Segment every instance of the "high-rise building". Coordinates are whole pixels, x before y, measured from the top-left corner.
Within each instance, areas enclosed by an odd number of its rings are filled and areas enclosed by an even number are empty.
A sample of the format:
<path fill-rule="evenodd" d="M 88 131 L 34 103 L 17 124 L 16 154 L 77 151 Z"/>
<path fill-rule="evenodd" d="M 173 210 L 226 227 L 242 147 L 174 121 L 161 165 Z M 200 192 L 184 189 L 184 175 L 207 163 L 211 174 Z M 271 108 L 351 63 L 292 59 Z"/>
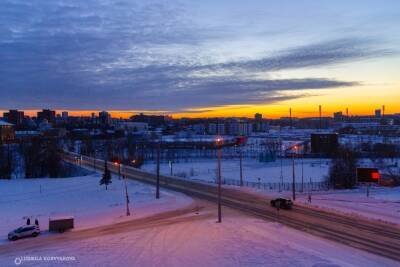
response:
<path fill-rule="evenodd" d="M 50 123 L 54 123 L 55 121 L 56 116 L 56 112 L 53 110 L 47 109 L 43 109 L 43 110 L 37 113 L 37 118 L 39 122 L 45 120 L 46 120 Z"/>
<path fill-rule="evenodd" d="M 13 142 L 15 139 L 15 134 L 14 125 L 10 123 L 3 121 L 0 120 L 0 144 Z"/>
<path fill-rule="evenodd" d="M 254 117 L 256 121 L 261 121 L 262 119 L 262 114 L 258 113 L 256 113 Z"/>
<path fill-rule="evenodd" d="M 109 125 L 110 123 L 111 118 L 110 114 L 106 111 L 102 111 L 100 112 L 99 113 L 99 123 L 103 125 Z"/>
<path fill-rule="evenodd" d="M 9 110 L 9 112 L 5 112 L 3 115 L 4 119 L 8 122 L 17 126 L 21 125 L 23 122 L 24 117 L 24 113 L 23 111 L 13 110 Z"/>
<path fill-rule="evenodd" d="M 63 111 L 61 115 L 62 119 L 64 119 L 64 120 L 68 119 L 69 115 L 70 114 L 66 111 Z"/>

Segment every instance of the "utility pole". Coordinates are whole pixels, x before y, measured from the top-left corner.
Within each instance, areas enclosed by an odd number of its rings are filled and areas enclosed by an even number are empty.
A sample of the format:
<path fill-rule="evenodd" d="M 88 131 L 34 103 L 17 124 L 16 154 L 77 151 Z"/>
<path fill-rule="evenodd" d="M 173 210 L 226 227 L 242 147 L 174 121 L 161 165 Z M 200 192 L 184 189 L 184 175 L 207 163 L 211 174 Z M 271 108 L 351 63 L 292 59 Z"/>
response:
<path fill-rule="evenodd" d="M 243 186 L 244 185 L 243 180 L 243 174 L 242 159 L 242 150 L 243 149 L 239 148 L 239 153 L 240 169 L 240 186 Z"/>
<path fill-rule="evenodd" d="M 120 181 L 121 178 L 121 164 L 118 160 L 117 165 L 118 163 L 118 177 Z"/>
<path fill-rule="evenodd" d="M 157 171 L 156 188 L 156 199 L 159 199 L 160 197 L 160 166 L 160 141 L 158 141 L 157 146 Z"/>
<path fill-rule="evenodd" d="M 292 158 L 292 196 L 294 202 L 296 197 L 295 192 L 295 153 L 293 153 Z M 296 145 L 294 148 L 296 152 Z"/>
<path fill-rule="evenodd" d="M 279 145 L 280 161 L 280 175 L 279 192 L 283 191 L 282 190 L 283 184 L 283 162 L 282 147 L 281 130 L 281 126 L 279 126 Z"/>
<path fill-rule="evenodd" d="M 290 124 L 290 129 L 292 129 L 292 108 L 289 108 L 289 112 Z"/>
<path fill-rule="evenodd" d="M 217 138 L 217 150 L 218 162 L 217 166 L 218 184 L 218 191 L 217 189 L 218 197 L 218 223 L 220 223 L 222 222 L 221 201 L 221 156 L 222 150 L 221 152 L 222 144 L 222 140 L 221 138 Z"/>
<path fill-rule="evenodd" d="M 304 188 L 304 167 L 303 160 L 303 156 L 302 154 L 301 162 L 302 170 L 301 185 L 301 192 L 303 192 Z"/>

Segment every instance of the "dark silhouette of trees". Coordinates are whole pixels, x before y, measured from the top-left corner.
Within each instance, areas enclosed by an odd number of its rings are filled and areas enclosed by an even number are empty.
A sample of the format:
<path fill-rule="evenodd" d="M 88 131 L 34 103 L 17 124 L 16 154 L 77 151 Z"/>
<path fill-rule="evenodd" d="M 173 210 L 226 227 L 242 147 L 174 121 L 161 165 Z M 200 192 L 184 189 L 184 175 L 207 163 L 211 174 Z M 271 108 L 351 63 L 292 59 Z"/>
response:
<path fill-rule="evenodd" d="M 329 172 L 329 180 L 331 184 L 332 184 L 334 188 L 353 188 L 356 184 L 356 172 L 357 164 L 358 160 L 357 155 L 354 151 L 348 148 L 344 147 L 340 147 L 335 154 L 334 158 L 333 158 Z"/>
<path fill-rule="evenodd" d="M 25 165 L 25 177 L 28 178 L 51 177 L 60 177 L 62 170 L 62 161 L 61 157 L 59 153 L 59 146 L 57 140 L 44 140 L 40 138 L 36 138 L 28 142 L 23 142 L 20 144 L 22 157 L 23 157 Z"/>
<path fill-rule="evenodd" d="M 10 148 L 10 144 L 4 145 L 0 143 L 0 179 L 11 179 L 11 176 L 14 170 L 14 164 L 13 154 Z"/>

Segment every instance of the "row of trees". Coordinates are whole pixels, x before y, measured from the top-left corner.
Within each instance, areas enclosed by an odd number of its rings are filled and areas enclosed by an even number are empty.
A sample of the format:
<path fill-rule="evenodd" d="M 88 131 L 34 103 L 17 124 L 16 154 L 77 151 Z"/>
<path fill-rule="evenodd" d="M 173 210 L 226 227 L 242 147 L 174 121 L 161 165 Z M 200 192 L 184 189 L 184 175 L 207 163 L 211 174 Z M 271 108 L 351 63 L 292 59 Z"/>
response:
<path fill-rule="evenodd" d="M 10 179 L 18 166 L 22 166 L 24 171 L 24 176 L 27 178 L 50 177 L 60 177 L 62 174 L 62 161 L 59 152 L 59 145 L 57 141 L 38 138 L 27 142 L 22 142 L 18 145 L 0 145 L 0 177 L 4 179 Z"/>
<path fill-rule="evenodd" d="M 44 140 L 39 138 L 27 143 L 21 143 L 21 153 L 23 157 L 24 161 L 25 169 L 25 178 L 48 177 L 57 177 L 61 176 L 62 165 L 61 158 L 59 152 L 59 146 L 57 140 Z"/>
<path fill-rule="evenodd" d="M 334 188 L 344 188 L 348 189 L 352 188 L 356 185 L 357 179 L 356 174 L 358 159 L 358 155 L 352 150 L 348 148 L 344 147 L 339 147 L 333 157 L 330 168 L 329 175 L 329 180 L 331 184 L 332 184 Z"/>
<path fill-rule="evenodd" d="M 13 158 L 14 157 L 12 148 L 9 144 L 5 145 L 0 144 L 0 179 L 11 179 L 12 174 L 15 168 L 15 166 Z"/>

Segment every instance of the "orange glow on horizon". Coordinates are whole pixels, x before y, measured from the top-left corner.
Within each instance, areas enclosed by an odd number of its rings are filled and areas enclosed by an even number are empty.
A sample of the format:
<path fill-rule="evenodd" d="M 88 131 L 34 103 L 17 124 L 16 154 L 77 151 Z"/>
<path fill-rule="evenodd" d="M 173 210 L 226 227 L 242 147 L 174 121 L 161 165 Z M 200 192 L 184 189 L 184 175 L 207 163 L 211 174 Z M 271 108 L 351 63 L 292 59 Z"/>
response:
<path fill-rule="evenodd" d="M 201 118 L 234 117 L 244 117 L 253 118 L 255 113 L 259 113 L 263 115 L 263 118 L 269 118 L 274 119 L 289 116 L 289 108 L 292 108 L 292 118 L 319 117 L 318 105 L 313 106 L 281 105 L 267 105 L 241 106 L 237 106 L 231 106 L 211 108 L 207 108 L 196 110 L 190 110 L 187 112 L 176 113 L 143 111 L 144 112 L 132 111 L 120 111 L 116 110 L 108 111 L 113 118 L 118 118 L 127 119 L 134 115 L 141 113 L 148 115 L 168 115 L 176 119 L 179 118 Z M 382 105 L 360 106 L 352 105 L 349 109 L 349 116 L 355 116 L 374 115 L 375 109 L 380 109 Z M 97 117 L 100 110 L 56 110 L 57 114 L 61 114 L 62 111 L 67 111 L 70 116 L 78 116 L 89 117 L 93 112 Z M 342 111 L 344 116 L 347 106 L 324 106 L 322 103 L 322 116 L 327 117 L 332 117 L 334 112 Z M 385 114 L 389 114 L 400 113 L 400 105 L 394 106 L 390 106 L 386 105 L 385 110 Z M 27 110 L 19 109 L 25 112 L 25 115 L 32 117 L 36 117 L 38 110 Z M 8 110 L 1 110 L 1 112 L 5 112 Z"/>

